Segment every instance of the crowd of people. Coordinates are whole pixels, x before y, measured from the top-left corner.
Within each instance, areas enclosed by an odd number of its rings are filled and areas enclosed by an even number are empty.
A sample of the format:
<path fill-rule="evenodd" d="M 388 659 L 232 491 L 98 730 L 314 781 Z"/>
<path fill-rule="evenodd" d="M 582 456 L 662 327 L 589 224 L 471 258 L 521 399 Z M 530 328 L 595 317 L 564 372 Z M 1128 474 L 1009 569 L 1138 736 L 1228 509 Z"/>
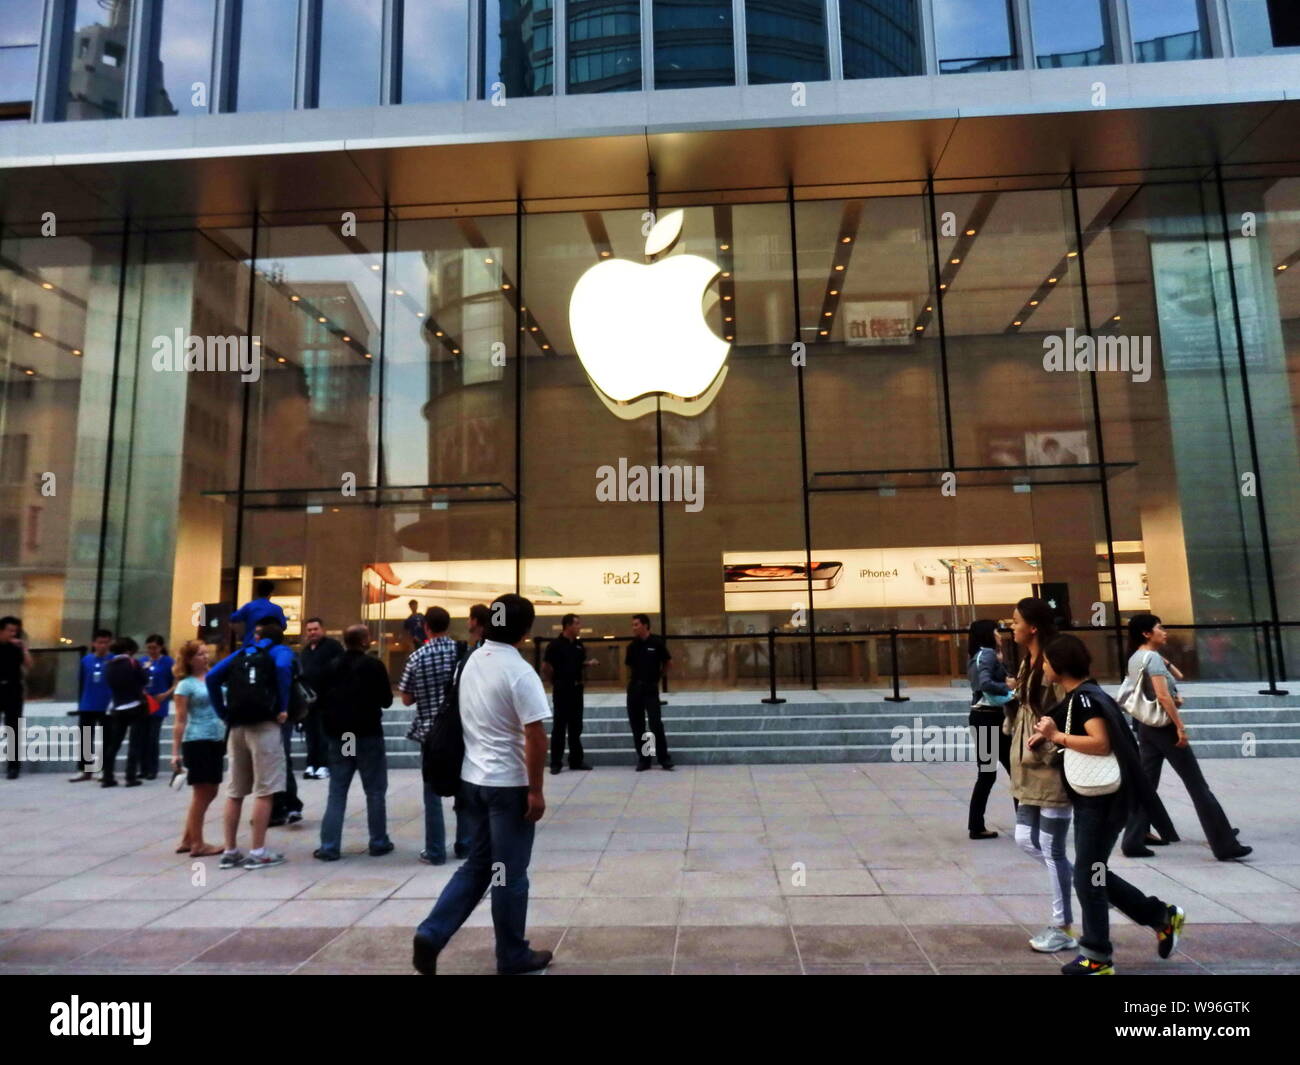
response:
<path fill-rule="evenodd" d="M 1016 843 L 1046 874 L 1051 916 L 1028 946 L 1039 952 L 1079 951 L 1061 970 L 1070 976 L 1114 973 L 1108 907 L 1153 930 L 1161 959 L 1175 951 L 1186 919 L 1182 907 L 1141 893 L 1108 865 L 1116 843 L 1127 858 L 1147 858 L 1180 838 L 1156 792 L 1166 760 L 1183 780 L 1215 858 L 1226 862 L 1250 855 L 1201 774 L 1180 710 L 1179 671 L 1162 653 L 1168 637 L 1159 617 L 1144 612 L 1129 620 L 1130 657 L 1125 682 L 1113 698 L 1093 678 L 1089 648 L 1073 634 L 1060 634 L 1050 605 L 1029 597 L 1015 607 L 1011 628 L 1020 664 L 1011 676 L 999 646 L 997 621 L 976 620 L 969 630 L 970 722 L 982 760 L 969 804 L 968 830 L 971 841 L 997 839 L 984 820 L 999 762 L 1010 779 Z M 394 688 L 385 665 L 370 653 L 371 631 L 364 623 L 344 627 L 341 643 L 327 635 L 322 618 L 307 618 L 297 654 L 283 640 L 288 621 L 264 581 L 233 617 L 242 628 L 241 646 L 213 665 L 206 643 L 188 640 L 173 659 L 161 634 L 147 636 L 143 653 L 132 638 L 99 629 L 80 665 L 79 723 L 104 735 L 100 786 L 115 787 L 117 758 L 125 744 L 125 786 L 157 778 L 162 724 L 175 702 L 170 763 L 174 786 L 183 778 L 192 791 L 176 853 L 219 858 L 219 868 L 263 869 L 284 863 L 285 855 L 267 847 L 268 828 L 303 820 L 290 754 L 294 729 L 304 732 L 307 778 L 330 781 L 315 860 L 340 861 L 347 797 L 353 777 L 359 775 L 366 802 L 368 854 L 379 857 L 395 850 L 387 830 L 387 754 L 382 713 L 393 704 Z M 531 601 L 509 593 L 469 609 L 466 642 L 451 638 L 449 611 L 412 602 L 403 626 L 411 648 L 396 689 L 413 714 L 406 738 L 420 747 L 424 784 L 423 863 L 442 866 L 448 859 L 442 797 L 454 791 L 452 855 L 462 863 L 413 937 L 413 965 L 420 974 L 436 973 L 438 954 L 490 887 L 499 972 L 518 973 L 546 967 L 551 954 L 530 949 L 524 932 L 534 827 L 545 811 L 543 772 L 578 771 L 590 770 L 581 745 L 585 669 L 594 663 L 581 640 L 581 617 L 566 614 L 558 637 L 548 641 L 539 674 L 519 653 L 536 619 Z M 627 708 L 637 771 L 674 768 L 661 716 L 660 688 L 672 656 L 645 614 L 637 614 L 624 660 L 629 672 Z M 21 710 L 21 675 L 32 666 L 17 617 L 0 618 L 0 705 L 11 728 Z M 459 781 L 440 793 L 429 767 L 448 720 L 457 722 Z M 225 783 L 221 843 L 204 840 L 205 818 Z M 85 749 L 73 784 L 94 780 L 95 753 Z M 247 854 L 238 845 L 244 802 L 253 798 Z M 552 685 L 554 712 L 546 698 L 543 679 Z M 1075 855 L 1066 853 L 1072 824 Z M 1076 896 L 1081 928 L 1073 929 Z"/>
<path fill-rule="evenodd" d="M 1020 652 L 1018 672 L 1010 677 L 998 649 L 997 623 L 979 619 L 970 626 L 968 671 L 973 700 L 969 719 L 982 760 L 969 804 L 968 829 L 971 840 L 995 839 L 983 820 L 999 761 L 1007 773 L 1015 811 L 1015 842 L 1046 871 L 1051 905 L 1048 925 L 1028 942 L 1038 952 L 1079 951 L 1061 970 L 1065 975 L 1108 975 L 1115 972 L 1109 929 L 1109 905 L 1155 933 L 1158 957 L 1168 958 L 1176 947 L 1186 918 L 1183 908 L 1144 894 L 1110 868 L 1109 858 L 1122 833 L 1121 853 L 1130 858 L 1152 858 L 1152 848 L 1180 841 L 1157 791 L 1163 763 L 1167 759 L 1186 785 L 1214 856 L 1223 862 L 1247 857 L 1253 849 L 1242 844 L 1200 771 L 1181 716 L 1176 681 L 1182 674 L 1160 654 L 1168 637 L 1158 616 L 1142 612 L 1128 622 L 1130 656 L 1126 679 L 1114 699 L 1092 677 L 1092 657 L 1083 641 L 1071 634 L 1059 634 L 1052 607 L 1040 599 L 1025 598 L 1016 605 L 1011 632 Z M 1073 895 L 1077 895 L 1082 927 L 1077 938 L 1073 927 Z M 1074 829 L 1074 864 L 1066 852 L 1071 822 Z"/>

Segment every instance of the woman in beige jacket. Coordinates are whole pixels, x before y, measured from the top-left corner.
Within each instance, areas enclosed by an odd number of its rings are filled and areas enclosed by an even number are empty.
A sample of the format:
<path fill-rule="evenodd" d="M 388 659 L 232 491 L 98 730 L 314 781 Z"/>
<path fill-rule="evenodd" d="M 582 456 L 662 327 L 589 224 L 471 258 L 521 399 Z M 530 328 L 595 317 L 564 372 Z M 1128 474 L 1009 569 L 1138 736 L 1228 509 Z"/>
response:
<path fill-rule="evenodd" d="M 1017 806 L 1016 843 L 1047 869 L 1052 895 L 1052 914 L 1048 926 L 1028 942 L 1033 950 L 1048 953 L 1078 948 L 1072 933 L 1072 868 L 1065 848 L 1073 809 L 1063 781 L 1060 748 L 1035 737 L 1035 727 L 1040 717 L 1064 698 L 1064 690 L 1043 680 L 1043 649 L 1057 634 L 1052 609 L 1042 600 L 1027 597 L 1018 603 L 1014 613 L 1013 633 L 1023 658 L 1014 684 L 1015 702 L 1007 704 L 1003 730 L 1010 735 L 1010 784 Z"/>

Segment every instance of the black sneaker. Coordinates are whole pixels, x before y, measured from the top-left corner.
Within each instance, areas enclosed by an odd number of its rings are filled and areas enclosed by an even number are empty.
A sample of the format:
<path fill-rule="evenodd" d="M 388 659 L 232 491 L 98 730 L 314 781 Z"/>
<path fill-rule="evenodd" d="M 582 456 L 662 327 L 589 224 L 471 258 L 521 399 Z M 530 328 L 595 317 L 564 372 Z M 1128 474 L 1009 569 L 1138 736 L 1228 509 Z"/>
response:
<path fill-rule="evenodd" d="M 1185 921 L 1185 913 L 1182 908 L 1170 904 L 1167 908 L 1168 914 L 1168 920 L 1164 927 L 1157 930 L 1158 944 L 1158 954 L 1160 958 L 1165 959 L 1169 958 L 1177 946 Z"/>
<path fill-rule="evenodd" d="M 313 858 L 322 861 L 338 861 L 342 857 L 339 853 L 328 851 L 319 848 L 313 851 Z"/>
<path fill-rule="evenodd" d="M 368 850 L 369 856 L 382 856 L 392 852 L 396 846 L 390 841 L 378 846 L 371 845 Z"/>
<path fill-rule="evenodd" d="M 133 787 L 142 785 L 142 781 L 139 779 L 128 779 L 125 783 L 125 787 Z"/>
<path fill-rule="evenodd" d="M 584 763 L 569 766 L 570 770 L 575 771 L 591 771 L 594 767 L 584 762 Z"/>
<path fill-rule="evenodd" d="M 498 975 L 519 975 L 536 971 L 546 968 L 552 960 L 554 954 L 550 951 L 530 951 L 528 956 L 519 962 L 507 967 L 498 967 Z"/>
<path fill-rule="evenodd" d="M 562 769 L 560 766 L 554 766 L 554 765 L 550 767 L 550 775 L 557 775 L 561 773 Z"/>
<path fill-rule="evenodd" d="M 1154 857 L 1154 852 L 1145 846 L 1140 848 L 1122 849 L 1123 856 L 1131 858 L 1143 858 Z"/>
<path fill-rule="evenodd" d="M 469 852 L 468 846 L 458 844 L 454 844 L 454 856 L 458 859 L 463 859 L 467 857 Z"/>
<path fill-rule="evenodd" d="M 636 772 L 641 772 L 649 770 L 652 765 L 651 759 L 639 759 L 636 768 Z"/>
<path fill-rule="evenodd" d="M 427 851 L 422 851 L 419 856 L 418 860 L 423 863 L 435 866 L 445 865 L 446 861 L 446 857 L 435 858 Z"/>
<path fill-rule="evenodd" d="M 675 768 L 674 763 L 670 762 L 660 764 L 661 768 L 666 771 L 673 771 Z"/>
<path fill-rule="evenodd" d="M 1062 966 L 1060 971 L 1064 975 L 1115 975 L 1115 970 L 1112 962 L 1100 962 L 1092 960 L 1080 954 L 1072 961 Z"/>
<path fill-rule="evenodd" d="M 119 786 L 115 778 L 109 778 L 101 781 L 101 787 L 106 788 Z"/>
<path fill-rule="evenodd" d="M 245 855 L 237 849 L 235 851 L 227 853 L 223 852 L 219 862 L 219 868 L 223 870 L 227 870 L 240 867 L 245 859 Z"/>
<path fill-rule="evenodd" d="M 1246 857 L 1253 852 L 1253 848 L 1246 845 L 1238 845 L 1236 848 L 1222 856 L 1216 856 L 1221 861 L 1230 861 Z"/>
<path fill-rule="evenodd" d="M 293 811 L 287 814 L 285 821 L 286 824 L 294 824 L 302 822 L 304 814 L 300 811 Z"/>
<path fill-rule="evenodd" d="M 282 816 L 280 817 L 272 817 L 268 822 L 268 827 L 283 827 L 286 823 L 286 818 Z"/>
<path fill-rule="evenodd" d="M 413 965 L 417 972 L 423 975 L 435 975 L 438 952 L 432 940 L 422 933 L 417 932 L 413 938 Z"/>

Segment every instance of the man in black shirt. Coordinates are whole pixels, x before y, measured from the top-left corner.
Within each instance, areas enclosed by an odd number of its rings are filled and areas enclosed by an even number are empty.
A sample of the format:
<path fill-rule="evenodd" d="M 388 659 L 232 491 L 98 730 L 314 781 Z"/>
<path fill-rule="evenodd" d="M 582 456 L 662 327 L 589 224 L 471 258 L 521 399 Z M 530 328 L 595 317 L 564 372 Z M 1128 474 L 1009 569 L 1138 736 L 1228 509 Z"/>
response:
<path fill-rule="evenodd" d="M 24 673 L 32 667 L 32 658 L 24 643 L 20 638 L 21 620 L 12 616 L 0 617 L 0 712 L 2 723 L 10 729 L 7 771 L 7 779 L 17 779 L 20 771 L 20 761 L 18 752 L 20 720 L 23 712 L 24 692 Z"/>
<path fill-rule="evenodd" d="M 554 706 L 550 758 L 552 775 L 561 772 L 567 734 L 569 749 L 569 764 L 571 770 L 591 770 L 591 766 L 585 763 L 580 739 L 583 721 L 583 702 L 584 668 L 588 663 L 586 651 L 580 636 L 581 618 L 570 612 L 562 618 L 561 635 L 548 644 L 542 667 L 543 677 L 552 684 Z"/>
<path fill-rule="evenodd" d="M 299 652 L 299 662 L 303 680 L 320 698 L 310 709 L 302 727 L 307 748 L 304 779 L 324 779 L 328 777 L 328 755 L 322 731 L 321 712 L 327 679 L 327 669 L 333 661 L 343 655 L 344 649 L 338 641 L 325 635 L 322 618 L 312 616 L 304 624 L 304 643 Z M 292 730 L 293 725 L 286 725 L 286 730 Z M 290 762 L 288 771 L 293 772 Z"/>
<path fill-rule="evenodd" d="M 627 701 L 628 716 L 638 757 L 637 772 L 650 769 L 652 754 L 657 757 L 663 770 L 672 770 L 673 766 L 662 723 L 659 698 L 660 680 L 667 670 L 671 655 L 663 638 L 651 633 L 649 616 L 637 613 L 632 620 L 633 639 L 626 648 L 625 663 L 629 670 Z M 653 747 L 645 743 L 647 718 L 654 740 Z"/>

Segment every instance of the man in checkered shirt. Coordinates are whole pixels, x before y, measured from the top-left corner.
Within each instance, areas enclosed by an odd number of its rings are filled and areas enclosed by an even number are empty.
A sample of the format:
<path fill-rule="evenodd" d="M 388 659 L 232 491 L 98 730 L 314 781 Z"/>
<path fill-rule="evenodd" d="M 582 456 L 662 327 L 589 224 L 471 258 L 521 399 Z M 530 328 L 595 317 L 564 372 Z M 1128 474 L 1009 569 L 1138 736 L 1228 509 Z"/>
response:
<path fill-rule="evenodd" d="M 451 618 L 443 607 L 434 606 L 425 613 L 424 620 L 428 640 L 408 657 L 399 685 L 404 705 L 415 705 L 416 709 L 407 738 L 421 745 L 423 756 L 423 743 L 443 705 L 447 687 L 460 656 L 460 647 L 447 634 Z M 446 861 L 445 825 L 442 799 L 426 782 L 424 786 L 425 842 L 420 861 L 439 866 Z M 462 859 L 467 852 L 468 841 L 457 816 L 455 856 Z"/>

